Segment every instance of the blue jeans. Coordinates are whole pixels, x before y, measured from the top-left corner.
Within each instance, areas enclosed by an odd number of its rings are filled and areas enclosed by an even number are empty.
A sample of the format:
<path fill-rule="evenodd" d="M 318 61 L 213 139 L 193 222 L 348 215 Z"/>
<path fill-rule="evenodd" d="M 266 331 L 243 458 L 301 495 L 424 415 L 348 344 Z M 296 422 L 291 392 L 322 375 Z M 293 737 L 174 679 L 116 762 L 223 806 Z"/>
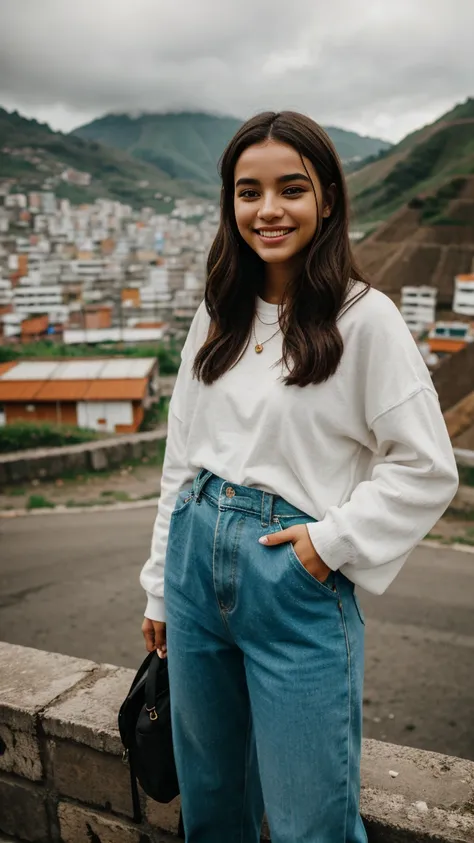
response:
<path fill-rule="evenodd" d="M 180 493 L 171 520 L 165 571 L 168 655 L 174 743 L 187 843 L 258 843 L 265 808 L 273 843 L 366 843 L 367 837 L 359 812 L 364 622 L 352 583 L 338 571 L 321 584 L 302 566 L 290 542 L 268 548 L 258 543 L 259 536 L 313 520 L 278 496 L 229 482 L 202 469 L 194 480 L 192 488 Z"/>

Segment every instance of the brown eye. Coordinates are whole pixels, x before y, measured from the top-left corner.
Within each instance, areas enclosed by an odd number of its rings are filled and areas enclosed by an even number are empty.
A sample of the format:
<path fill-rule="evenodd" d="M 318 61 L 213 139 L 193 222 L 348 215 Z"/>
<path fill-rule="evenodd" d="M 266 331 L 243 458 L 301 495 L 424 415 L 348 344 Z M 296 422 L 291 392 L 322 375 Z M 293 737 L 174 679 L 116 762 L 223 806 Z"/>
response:
<path fill-rule="evenodd" d="M 294 186 L 288 188 L 284 190 L 284 195 L 292 196 L 296 196 L 301 194 L 305 192 L 302 187 Z"/>

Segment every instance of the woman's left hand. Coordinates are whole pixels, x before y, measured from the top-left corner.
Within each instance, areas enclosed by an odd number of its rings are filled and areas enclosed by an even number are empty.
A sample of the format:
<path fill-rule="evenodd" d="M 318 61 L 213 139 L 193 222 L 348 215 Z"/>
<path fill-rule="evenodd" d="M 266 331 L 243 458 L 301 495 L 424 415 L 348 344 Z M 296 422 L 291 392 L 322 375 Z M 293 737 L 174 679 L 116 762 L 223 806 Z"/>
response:
<path fill-rule="evenodd" d="M 320 582 L 324 582 L 330 574 L 331 570 L 321 558 L 316 551 L 311 541 L 306 525 L 303 524 L 290 527 L 281 531 L 271 533 L 259 539 L 259 542 L 269 547 L 289 542 L 293 543 L 293 548 L 300 562 L 312 576 Z"/>

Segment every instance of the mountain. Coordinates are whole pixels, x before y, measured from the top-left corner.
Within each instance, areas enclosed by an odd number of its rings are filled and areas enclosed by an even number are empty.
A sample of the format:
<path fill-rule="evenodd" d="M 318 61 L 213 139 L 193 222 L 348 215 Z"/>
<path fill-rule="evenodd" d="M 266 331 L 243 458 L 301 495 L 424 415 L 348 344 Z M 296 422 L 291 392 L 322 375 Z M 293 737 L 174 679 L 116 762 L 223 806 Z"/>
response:
<path fill-rule="evenodd" d="M 348 183 L 355 219 L 359 222 L 382 222 L 410 201 L 435 195 L 440 215 L 446 202 L 455 195 L 458 179 L 474 173 L 474 99 L 470 98 L 435 122 L 409 135 L 400 143 L 387 151 L 383 151 L 357 171 L 348 176 Z M 444 198 L 440 193 L 444 189 Z"/>
<path fill-rule="evenodd" d="M 229 117 L 222 117 L 198 113 L 178 113 L 174 114 L 143 114 L 137 117 L 133 117 L 126 114 L 109 114 L 75 130 L 73 134 L 90 141 L 98 141 L 109 146 L 124 150 L 134 157 L 152 164 L 167 173 L 170 177 L 186 179 L 212 185 L 218 185 L 217 162 L 227 143 L 240 126 L 242 121 Z"/>
<path fill-rule="evenodd" d="M 397 211 L 384 223 L 355 247 L 355 254 L 359 263 L 376 287 L 389 295 L 399 305 L 402 286 L 428 285 L 436 287 L 438 292 L 439 317 L 456 318 L 451 313 L 455 275 L 473 272 L 474 265 L 474 174 L 449 178 L 436 190 L 421 197 L 415 197 Z"/>
<path fill-rule="evenodd" d="M 367 136 L 362 136 L 357 133 L 326 125 L 325 129 L 331 138 L 347 170 L 351 166 L 357 164 L 370 157 L 375 156 L 391 149 L 393 145 L 387 141 Z"/>
<path fill-rule="evenodd" d="M 243 122 L 237 118 L 194 112 L 160 114 L 144 113 L 138 116 L 123 114 L 109 114 L 75 130 L 73 134 L 90 141 L 97 141 L 126 151 L 134 157 L 155 165 L 174 178 L 186 179 L 208 185 L 219 185 L 217 166 L 218 161 L 226 145 Z M 361 136 L 355 133 L 328 126 L 327 131 L 332 138 L 343 161 L 347 163 L 375 154 L 392 146 L 385 141 Z"/>
<path fill-rule="evenodd" d="M 171 209 L 172 204 L 155 195 L 168 196 L 172 199 L 192 195 L 200 195 L 218 198 L 218 190 L 200 185 L 189 184 L 174 178 L 154 165 L 130 156 L 127 152 L 104 146 L 96 141 L 89 141 L 77 136 L 53 131 L 46 125 L 0 108 L 0 173 L 3 178 L 15 178 L 19 190 L 53 189 L 59 197 L 69 198 L 76 203 L 93 201 L 97 198 L 111 198 L 139 208 L 148 205 L 160 211 Z M 61 175 L 68 167 L 91 175 L 90 184 L 71 184 L 62 180 Z"/>

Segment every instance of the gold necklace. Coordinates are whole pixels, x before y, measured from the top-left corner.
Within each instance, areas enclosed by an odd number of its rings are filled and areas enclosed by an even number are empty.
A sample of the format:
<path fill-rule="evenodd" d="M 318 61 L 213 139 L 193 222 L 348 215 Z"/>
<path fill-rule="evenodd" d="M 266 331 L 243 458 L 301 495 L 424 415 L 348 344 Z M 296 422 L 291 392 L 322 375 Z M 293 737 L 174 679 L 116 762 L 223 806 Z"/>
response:
<path fill-rule="evenodd" d="M 255 331 L 255 327 L 254 326 L 253 331 L 255 342 L 256 343 L 254 347 L 255 353 L 259 354 L 264 350 L 263 348 L 264 344 L 270 340 L 281 330 L 279 326 L 278 330 L 268 338 L 262 342 L 258 342 Z"/>
<path fill-rule="evenodd" d="M 260 318 L 260 317 L 256 311 L 256 316 L 257 318 L 262 324 L 271 326 L 274 325 L 279 324 L 279 319 L 273 322 L 266 322 Z"/>

